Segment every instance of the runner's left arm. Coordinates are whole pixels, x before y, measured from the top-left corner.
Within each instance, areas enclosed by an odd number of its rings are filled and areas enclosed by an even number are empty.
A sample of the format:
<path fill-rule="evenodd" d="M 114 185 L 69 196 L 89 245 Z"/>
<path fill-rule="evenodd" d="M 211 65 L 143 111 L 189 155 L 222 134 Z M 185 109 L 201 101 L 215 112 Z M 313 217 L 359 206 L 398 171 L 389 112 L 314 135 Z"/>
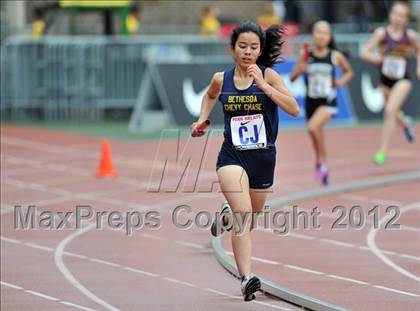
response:
<path fill-rule="evenodd" d="M 353 75 L 353 71 L 347 59 L 342 53 L 338 51 L 334 51 L 334 57 L 337 64 L 341 67 L 343 71 L 343 75 L 340 79 L 334 80 L 334 87 L 339 88 L 346 84 L 352 79 Z"/>

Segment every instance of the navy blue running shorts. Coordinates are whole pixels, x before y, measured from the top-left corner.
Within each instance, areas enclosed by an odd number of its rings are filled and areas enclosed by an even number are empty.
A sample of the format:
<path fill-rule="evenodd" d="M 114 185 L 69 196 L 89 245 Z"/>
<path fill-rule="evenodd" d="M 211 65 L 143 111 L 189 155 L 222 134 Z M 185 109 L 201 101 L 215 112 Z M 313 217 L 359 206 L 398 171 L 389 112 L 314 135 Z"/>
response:
<path fill-rule="evenodd" d="M 216 171 L 223 166 L 232 165 L 237 165 L 243 168 L 248 175 L 250 188 L 257 189 L 267 189 L 273 185 L 275 165 L 276 163 L 276 151 L 275 146 L 270 146 L 266 149 L 244 150 L 238 151 L 231 143 L 224 141 L 218 156 L 216 167 Z"/>

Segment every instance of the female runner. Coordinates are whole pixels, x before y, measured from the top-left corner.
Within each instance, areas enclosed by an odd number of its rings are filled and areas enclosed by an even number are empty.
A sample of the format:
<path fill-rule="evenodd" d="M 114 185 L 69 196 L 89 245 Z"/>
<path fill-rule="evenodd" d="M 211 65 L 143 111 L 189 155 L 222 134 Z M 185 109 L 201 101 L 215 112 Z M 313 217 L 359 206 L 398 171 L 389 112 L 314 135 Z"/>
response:
<path fill-rule="evenodd" d="M 278 26 L 271 26 L 264 32 L 255 22 L 245 21 L 234 29 L 231 35 L 231 46 L 236 64 L 233 68 L 214 74 L 207 92 L 202 100 L 200 118 L 191 125 L 191 136 L 202 136 L 206 132 L 202 128 L 209 116 L 218 98 L 223 107 L 225 124 L 224 129 L 224 141 L 218 156 L 216 168 L 222 192 L 235 216 L 233 220 L 232 247 L 238 271 L 241 277 L 241 289 L 245 302 L 255 299 L 255 292 L 260 289 L 260 280 L 255 276 L 251 276 L 251 213 L 260 212 L 264 207 L 268 193 L 267 189 L 272 186 L 276 159 L 276 149 L 275 145 L 278 129 L 278 117 L 277 106 L 293 116 L 299 115 L 299 108 L 295 99 L 288 90 L 280 76 L 271 68 L 279 56 L 281 51 L 282 29 Z M 244 223 L 241 231 L 238 221 L 241 216 Z"/>
<path fill-rule="evenodd" d="M 411 79 L 408 73 L 408 60 L 415 49 L 417 56 L 417 78 L 420 79 L 420 44 L 417 35 L 415 31 L 407 28 L 410 17 L 410 7 L 409 3 L 401 1 L 397 1 L 393 3 L 389 17 L 389 25 L 377 28 L 374 32 L 362 56 L 363 59 L 378 66 L 381 71 L 380 84 L 384 97 L 385 105 L 381 144 L 373 159 L 374 164 L 382 165 L 385 161 L 391 138 L 397 122 L 402 127 L 409 142 L 413 142 L 415 137 L 414 131 L 409 117 L 404 115 L 401 108 L 411 89 L 412 85 Z M 372 51 L 379 46 L 381 54 L 377 54 Z"/>
<path fill-rule="evenodd" d="M 292 82 L 296 80 L 299 75 L 304 74 L 307 87 L 307 92 L 305 106 L 309 135 L 311 139 L 315 153 L 315 177 L 320 178 L 324 186 L 329 185 L 329 173 L 326 162 L 326 149 L 324 139 L 323 128 L 326 123 L 338 112 L 336 100 L 336 89 L 346 84 L 353 77 L 353 72 L 345 56 L 335 48 L 334 41 L 332 37 L 331 27 L 329 23 L 325 21 L 319 21 L 314 24 L 312 33 L 314 44 L 314 49 L 309 51 L 304 49 L 300 54 L 290 78 Z M 335 66 L 338 65 L 343 69 L 343 76 L 339 79 L 335 79 Z"/>

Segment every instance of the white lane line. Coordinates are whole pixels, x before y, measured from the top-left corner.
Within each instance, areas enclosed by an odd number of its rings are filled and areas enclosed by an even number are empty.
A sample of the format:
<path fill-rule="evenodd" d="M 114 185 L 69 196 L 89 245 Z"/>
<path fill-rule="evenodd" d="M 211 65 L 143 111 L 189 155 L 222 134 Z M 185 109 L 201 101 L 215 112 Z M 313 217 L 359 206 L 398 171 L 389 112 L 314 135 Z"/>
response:
<path fill-rule="evenodd" d="M 54 249 L 49 247 L 43 246 L 37 244 L 26 242 L 23 244 L 29 247 L 38 249 L 50 252 L 53 252 L 54 250 Z"/>
<path fill-rule="evenodd" d="M 254 260 L 274 265 L 279 265 L 288 266 L 290 268 L 304 272 L 319 274 L 320 272 L 300 267 L 282 264 L 281 263 L 256 257 L 250 257 Z M 362 285 L 371 285 L 368 283 L 363 281 L 336 275 L 329 274 L 325 276 L 332 278 L 355 283 Z M 99 263 L 109 265 L 110 262 L 106 262 L 102 260 L 96 259 L 91 259 L 83 255 L 80 255 L 67 252 L 64 252 L 65 255 L 74 257 L 82 259 L 90 260 Z M 129 267 L 123 267 L 123 269 L 129 271 L 152 277 L 157 277 L 160 275 Z M 1 237 L 2 240 L 13 243 L 25 245 L 23 242 L 3 237 Z M 5 286 L 13 287 L 13 285 L 6 283 Z M 227 254 L 233 256 L 233 252 L 227 252 Z M 378 285 L 377 288 L 383 288 Z M 43 249 L 43 247 L 39 247 L 39 249 Z M 122 267 L 120 264 L 119 266 L 121 269 Z M 17 287 L 18 290 L 22 288 Z M 324 272 L 320 274 L 325 274 Z"/>
<path fill-rule="evenodd" d="M 415 260 L 420 261 L 420 257 L 415 256 L 411 255 L 403 254 L 399 256 L 401 257 Z"/>
<path fill-rule="evenodd" d="M 2 281 L 0 281 L 0 284 L 17 290 L 22 290 L 26 292 L 35 296 L 46 299 L 52 301 L 58 302 L 62 304 L 70 306 L 86 311 L 97 311 L 94 309 L 88 308 L 83 306 L 66 301 L 61 300 L 57 298 L 35 291 L 31 290 L 27 290 L 19 286 Z"/>
<path fill-rule="evenodd" d="M 0 284 L 14 289 L 20 290 L 24 289 L 22 287 L 15 285 L 2 281 L 0 281 Z"/>
<path fill-rule="evenodd" d="M 365 246 L 358 246 L 350 243 L 329 239 L 321 238 L 317 238 L 310 236 L 301 234 L 289 233 L 291 234 L 287 234 L 292 237 L 299 238 L 307 240 L 319 240 L 317 241 L 328 243 L 339 246 L 351 248 L 354 247 L 363 250 L 371 251 L 369 247 Z M 420 257 L 415 256 L 407 254 L 398 253 L 391 251 L 385 250 L 381 251 L 385 254 L 402 257 L 407 259 L 420 260 Z M 269 232 L 266 230 L 260 230 L 258 231 Z"/>
<path fill-rule="evenodd" d="M 374 229 L 374 226 L 372 226 L 366 238 L 366 242 L 369 248 L 373 253 L 376 256 L 386 264 L 399 273 L 416 281 L 416 282 L 420 282 L 420 277 L 406 270 L 398 265 L 386 256 L 385 256 L 383 251 L 378 247 L 375 241 L 375 238 L 378 231 L 377 229 Z M 400 209 L 401 216 L 403 213 L 413 209 L 420 208 L 420 202 L 414 202 Z M 379 229 L 384 222 L 388 220 L 388 215 L 379 220 Z"/>
<path fill-rule="evenodd" d="M 370 201 L 371 202 L 378 205 L 387 206 L 402 206 L 403 204 L 404 203 L 390 200 L 383 199 L 371 198 Z"/>
<path fill-rule="evenodd" d="M 39 191 L 46 192 L 66 197 L 72 196 L 72 192 L 58 188 L 46 186 L 41 184 L 39 184 L 32 182 L 23 182 L 19 180 L 11 178 L 5 178 L 1 181 L 5 184 L 15 186 L 20 188 L 24 188 Z M 54 199 L 47 199 L 49 200 L 53 200 L 58 199 L 56 198 Z"/>
<path fill-rule="evenodd" d="M 415 232 L 420 232 L 420 228 L 419 228 L 408 226 L 401 225 L 400 228 L 401 230 Z M 322 214 L 319 216 L 333 219 L 337 219 L 337 216 L 332 215 L 328 214 Z M 367 225 L 372 224 L 374 224 L 374 221 L 370 219 L 366 219 L 365 222 Z"/>
<path fill-rule="evenodd" d="M 318 271 L 305 268 L 303 268 L 298 266 L 286 264 L 284 265 L 287 269 L 288 268 L 300 271 L 314 274 L 319 275 L 324 275 L 325 273 Z"/>
<path fill-rule="evenodd" d="M 177 244 L 189 247 L 200 249 L 205 249 L 208 247 L 201 245 L 197 244 L 183 241 L 175 240 L 174 242 Z"/>
<path fill-rule="evenodd" d="M 365 196 L 350 194 L 343 194 L 338 197 L 351 201 L 359 201 L 365 203 L 366 203 L 370 202 L 375 204 L 389 206 L 393 205 L 396 206 L 400 206 L 405 205 L 401 202 L 387 200 L 375 198 L 370 198 Z M 401 225 L 401 229 L 403 230 L 415 232 L 419 232 L 420 228 L 408 226 Z M 366 219 L 366 223 L 371 224 L 373 224 L 373 221 L 369 219 Z"/>
<path fill-rule="evenodd" d="M 1 215 L 9 213 L 13 211 L 14 211 L 14 207 L 11 205 L 3 203 L 1 203 L 0 214 Z"/>
<path fill-rule="evenodd" d="M 196 288 L 197 286 L 197 285 L 190 283 L 186 282 L 171 278 L 167 277 L 164 277 L 163 279 L 168 281 L 171 282 L 187 286 Z"/>
<path fill-rule="evenodd" d="M 59 301 L 59 299 L 48 295 L 45 295 L 45 294 L 30 290 L 25 290 L 25 292 L 29 293 L 42 298 L 52 301 Z"/>
<path fill-rule="evenodd" d="M 368 200 L 368 198 L 364 196 L 356 194 L 348 193 L 343 194 L 339 195 L 339 197 L 346 200 L 351 201 L 367 202 Z"/>
<path fill-rule="evenodd" d="M 198 286 L 194 284 L 167 277 L 163 277 L 164 280 L 175 283 L 190 287 L 197 288 Z M 128 267 L 124 267 L 124 269 L 129 271 L 138 273 L 149 276 L 156 277 L 159 275 L 140 270 Z M 267 303 L 254 301 L 255 303 L 269 307 L 286 311 L 290 311 L 291 309 L 286 308 Z M 91 261 L 111 266 L 120 267 L 120 265 L 116 264 L 106 261 L 93 258 L 92 257 Z M 234 298 L 243 299 L 239 296 L 234 296 L 214 290 L 210 289 L 203 289 L 217 294 Z M 91 309 L 82 307 L 78 305 L 79 309 L 86 310 L 93 310 Z M 61 303 L 66 304 L 77 307 L 73 303 L 62 302 Z M 264 262 L 270 262 L 272 261 L 264 260 Z M 44 249 L 41 246 L 40 249 Z M 25 245 L 27 243 L 22 243 Z M 279 264 L 278 262 L 274 264 Z"/>
<path fill-rule="evenodd" d="M 87 259 L 87 257 L 83 255 L 73 253 L 69 252 L 63 252 L 64 255 L 71 257 L 73 257 L 81 259 Z"/>
<path fill-rule="evenodd" d="M 83 294 L 95 302 L 103 307 L 108 310 L 115 311 L 119 310 L 94 294 L 90 291 L 84 286 L 74 277 L 66 266 L 63 261 L 63 254 L 64 250 L 69 243 L 74 239 L 80 235 L 94 228 L 95 228 L 95 224 L 93 223 L 84 228 L 75 232 L 63 239 L 55 249 L 54 258 L 56 265 L 65 278 L 77 289 Z"/>
<path fill-rule="evenodd" d="M 22 139 L 8 136 L 2 136 L 2 144 L 8 144 L 17 146 L 28 149 L 45 151 L 57 154 L 61 154 L 65 153 L 66 155 L 77 156 L 84 155 L 81 159 L 85 158 L 96 159 L 100 156 L 100 152 L 87 149 L 82 149 L 60 145 L 56 145 Z M 73 173 L 77 173 L 81 172 L 85 177 L 88 174 L 84 171 L 79 169 L 66 166 L 62 164 L 47 164 L 40 161 L 34 161 L 31 163 L 40 165 L 45 168 L 56 170 L 62 170 L 69 171 Z M 158 187 L 159 183 L 154 185 L 150 182 L 140 182 L 134 178 L 120 176 L 116 181 L 117 182 L 136 187 L 148 188 L 153 185 L 153 189 Z M 114 158 L 115 162 L 124 165 L 131 162 L 138 162 L 139 158 L 132 158 L 125 156 L 115 156 Z M 214 171 L 201 170 L 200 175 L 202 179 L 207 178 L 215 178 L 216 176 Z M 169 178 L 165 181 L 171 184 L 179 181 L 179 178 Z M 15 157 L 20 163 L 27 164 L 29 159 Z M 148 160 L 144 160 L 149 168 L 154 162 L 156 165 L 156 160 Z M 175 162 L 171 162 L 171 167 L 178 168 L 182 170 L 186 168 L 180 167 Z M 7 156 L 10 158 L 13 156 Z"/>
<path fill-rule="evenodd" d="M 381 250 L 382 252 L 382 253 L 390 255 L 396 255 L 396 253 L 392 251 L 385 250 Z"/>
<path fill-rule="evenodd" d="M 287 264 L 281 264 L 285 267 L 296 270 L 313 274 L 320 275 L 325 275 L 328 277 L 354 283 L 361 285 L 367 285 L 374 286 L 369 283 L 364 281 L 359 280 L 341 276 L 330 274 L 326 274 L 326 273 L 314 270 Z M 227 251 L 226 253 L 229 255 L 233 256 L 232 252 Z M 273 263 L 279 264 L 281 263 L 274 262 Z M 375 287 L 380 288 L 382 287 L 379 287 L 375 286 Z M 396 292 L 398 291 L 397 289 Z"/>
<path fill-rule="evenodd" d="M 292 309 L 283 307 L 268 303 L 255 300 L 253 300 L 252 303 L 265 306 L 280 310 L 287 311 L 292 311 Z"/>
<path fill-rule="evenodd" d="M 251 259 L 251 260 L 268 264 L 273 265 L 281 265 L 282 263 L 275 261 L 270 260 L 257 257 L 252 256 Z M 227 254 L 231 256 L 235 255 L 232 253 L 234 252 L 227 251 L 226 252 Z"/>
<path fill-rule="evenodd" d="M 259 262 L 260 262 L 272 265 L 281 265 L 281 263 L 274 261 L 261 258 L 252 256 L 251 259 L 252 260 Z"/>
<path fill-rule="evenodd" d="M 61 304 L 73 307 L 81 310 L 88 311 L 96 311 L 93 309 L 89 308 L 73 303 L 66 301 L 60 301 Z"/>
<path fill-rule="evenodd" d="M 12 243 L 15 244 L 23 244 L 23 242 L 18 240 L 13 239 L 1 236 L 1 238 L 0 239 L 6 242 Z"/>
<path fill-rule="evenodd" d="M 403 230 L 414 232 L 419 232 L 420 230 L 420 228 L 412 227 L 403 225 L 402 224 L 400 228 Z"/>
<path fill-rule="evenodd" d="M 18 204 L 18 205 L 23 207 L 21 208 L 25 208 L 25 205 L 27 206 L 32 205 L 36 206 L 37 208 L 59 203 L 64 203 L 75 199 L 75 196 L 70 196 L 66 196 L 53 198 L 42 200 L 28 204 Z M 15 211 L 15 206 L 10 206 L 6 209 L 1 211 L 1 215 L 10 213 Z M 31 188 L 24 185 L 23 188 Z M 37 210 L 37 214 L 40 214 L 41 212 Z"/>
<path fill-rule="evenodd" d="M 153 277 L 158 277 L 158 275 L 153 273 L 148 272 L 141 270 L 129 267 L 125 266 L 127 267 L 124 267 L 124 271 L 125 270 L 137 273 L 148 276 Z"/>
<path fill-rule="evenodd" d="M 301 239 L 310 240 L 316 240 L 316 238 L 312 236 L 306 235 L 295 233 L 289 233 L 288 235 L 292 237 L 301 238 Z"/>
<path fill-rule="evenodd" d="M 94 258 L 91 258 L 90 261 L 103 264 L 106 265 L 114 267 L 120 267 L 120 265 L 118 264 L 103 260 Z"/>
<path fill-rule="evenodd" d="M 241 296 L 236 296 L 222 292 L 220 292 L 220 291 L 209 288 L 204 288 L 203 290 L 213 293 L 227 297 L 235 299 L 241 299 L 242 301 L 243 297 Z"/>
<path fill-rule="evenodd" d="M 352 248 L 356 246 L 357 245 L 355 245 L 351 243 L 342 242 L 340 241 L 328 239 L 322 238 L 321 237 L 320 241 L 327 243 L 336 245 L 344 247 Z"/>
<path fill-rule="evenodd" d="M 145 233 L 140 233 L 139 235 L 142 237 L 151 239 L 163 241 L 163 240 L 167 240 L 168 239 L 158 236 Z"/>
<path fill-rule="evenodd" d="M 420 297 L 420 295 L 409 292 L 399 290 L 391 288 L 378 285 L 373 285 L 373 287 L 381 289 L 388 291 L 397 293 L 414 297 Z"/>
<path fill-rule="evenodd" d="M 369 285 L 369 283 L 362 281 L 350 278 L 339 276 L 331 274 L 327 275 L 328 277 L 341 280 L 350 282 L 362 285 Z"/>
<path fill-rule="evenodd" d="M 216 290 L 209 288 L 203 288 L 204 291 L 206 291 L 223 296 L 231 298 L 236 299 L 242 300 L 244 298 L 241 296 L 237 296 L 229 294 Z M 282 310 L 285 311 L 291 311 L 291 309 L 279 306 L 272 304 L 267 303 L 254 300 L 251 302 L 253 303 L 276 309 Z"/>

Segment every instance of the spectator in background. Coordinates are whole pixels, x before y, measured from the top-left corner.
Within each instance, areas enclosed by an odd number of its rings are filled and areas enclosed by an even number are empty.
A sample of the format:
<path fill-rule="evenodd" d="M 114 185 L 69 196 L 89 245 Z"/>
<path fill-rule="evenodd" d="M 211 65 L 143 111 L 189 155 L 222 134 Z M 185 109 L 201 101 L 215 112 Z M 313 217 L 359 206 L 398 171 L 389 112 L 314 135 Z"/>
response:
<path fill-rule="evenodd" d="M 288 36 L 294 36 L 298 35 L 301 31 L 301 27 L 305 28 L 305 25 L 310 22 L 308 21 L 312 18 L 314 18 L 314 16 L 310 16 L 310 17 L 304 19 L 303 23 L 301 23 L 301 11 L 299 5 L 294 2 L 296 1 L 285 0 L 283 4 L 285 9 L 285 16 L 283 25 L 286 30 L 288 34 Z"/>
<path fill-rule="evenodd" d="M 371 5 L 369 2 L 364 1 L 360 1 L 355 4 L 355 5 L 352 11 L 352 15 L 351 18 L 356 28 L 355 30 L 358 32 L 366 32 L 370 31 L 370 24 L 372 21 L 370 17 L 371 15 L 372 10 Z"/>
<path fill-rule="evenodd" d="M 286 0 L 284 4 L 285 6 L 286 11 L 285 18 L 285 22 L 291 23 L 300 24 L 301 20 L 301 11 L 299 6 L 295 1 L 291 0 Z"/>
<path fill-rule="evenodd" d="M 274 13 L 280 20 L 282 22 L 284 21 L 286 12 L 286 8 L 283 0 L 275 0 L 271 2 L 273 7 Z"/>
<path fill-rule="evenodd" d="M 218 18 L 219 14 L 219 10 L 217 6 L 213 4 L 214 5 L 208 5 L 206 6 L 202 9 L 200 25 L 201 27 L 201 34 L 205 36 L 214 36 L 219 34 L 220 29 L 221 25 L 219 20 Z"/>
<path fill-rule="evenodd" d="M 275 15 L 273 4 L 272 2 L 265 4 L 263 14 L 262 14 L 257 17 L 257 20 L 258 24 L 262 27 L 263 31 L 271 25 L 278 25 L 282 22 L 281 21 L 279 17 Z"/>
<path fill-rule="evenodd" d="M 417 26 L 416 24 L 417 31 L 420 31 L 420 1 L 413 1 L 412 6 L 412 12 L 414 16 L 415 22 L 416 20 Z"/>
<path fill-rule="evenodd" d="M 32 37 L 35 38 L 39 38 L 43 36 L 45 32 L 46 28 L 46 22 L 44 13 L 41 9 L 37 8 L 35 11 L 35 20 L 32 25 Z"/>
<path fill-rule="evenodd" d="M 126 19 L 126 25 L 129 35 L 133 35 L 138 34 L 139 26 L 140 25 L 139 18 L 139 9 L 137 5 L 132 5 L 130 9 L 130 12 Z"/>

